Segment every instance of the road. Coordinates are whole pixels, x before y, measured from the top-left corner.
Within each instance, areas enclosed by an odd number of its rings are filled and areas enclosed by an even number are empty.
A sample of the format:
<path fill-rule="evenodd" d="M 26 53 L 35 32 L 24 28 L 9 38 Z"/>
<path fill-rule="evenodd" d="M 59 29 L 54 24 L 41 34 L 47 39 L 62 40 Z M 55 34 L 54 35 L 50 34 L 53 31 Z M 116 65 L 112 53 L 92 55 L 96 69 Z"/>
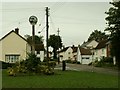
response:
<path fill-rule="evenodd" d="M 66 66 L 66 70 L 70 70 L 81 71 L 86 71 L 93 72 L 102 73 L 114 75 L 118 75 L 118 70 L 105 68 L 97 67 L 85 65 L 75 64 L 68 64 L 67 62 Z M 61 69 L 62 71 L 62 64 L 61 63 L 58 65 L 56 65 L 55 69 Z"/>

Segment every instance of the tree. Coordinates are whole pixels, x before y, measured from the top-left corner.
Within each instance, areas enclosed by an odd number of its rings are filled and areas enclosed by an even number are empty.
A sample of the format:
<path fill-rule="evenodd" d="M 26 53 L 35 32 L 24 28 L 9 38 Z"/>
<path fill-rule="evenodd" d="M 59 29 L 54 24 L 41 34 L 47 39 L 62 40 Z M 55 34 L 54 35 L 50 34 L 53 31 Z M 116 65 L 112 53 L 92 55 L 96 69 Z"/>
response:
<path fill-rule="evenodd" d="M 105 33 L 97 30 L 93 30 L 95 31 L 91 33 L 88 39 L 88 41 L 94 40 L 98 42 L 102 40 L 109 38 L 108 37 Z"/>
<path fill-rule="evenodd" d="M 119 1 L 117 0 L 117 2 L 115 1 L 109 3 L 113 6 L 109 8 L 108 12 L 105 12 L 105 14 L 109 15 L 104 19 L 107 21 L 108 27 L 104 30 L 111 32 L 110 37 L 109 36 L 112 46 L 112 51 L 111 49 L 112 53 L 113 54 L 111 55 L 116 57 L 116 63 L 117 65 L 120 58 L 120 0 Z"/>
<path fill-rule="evenodd" d="M 43 44 L 43 36 L 39 36 L 35 35 L 35 44 Z M 28 35 L 25 35 L 25 37 L 26 37 L 29 44 L 32 44 L 32 36 Z"/>
<path fill-rule="evenodd" d="M 49 36 L 51 37 L 48 39 L 48 46 L 51 46 L 53 48 L 54 58 L 55 59 L 57 59 L 57 50 L 62 47 L 62 42 L 61 37 L 54 34 Z"/>

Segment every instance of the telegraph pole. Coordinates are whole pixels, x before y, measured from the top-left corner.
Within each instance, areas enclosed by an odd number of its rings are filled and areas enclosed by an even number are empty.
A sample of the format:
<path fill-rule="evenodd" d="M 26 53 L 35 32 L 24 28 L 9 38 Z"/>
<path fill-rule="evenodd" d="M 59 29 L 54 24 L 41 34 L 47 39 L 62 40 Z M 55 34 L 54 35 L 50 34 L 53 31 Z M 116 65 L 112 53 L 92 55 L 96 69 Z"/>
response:
<path fill-rule="evenodd" d="M 49 25 L 48 19 L 49 13 L 49 9 L 50 8 L 46 7 L 46 41 L 47 53 L 47 64 L 49 60 L 49 55 L 48 50 L 49 52 L 48 47 L 48 31 L 49 27 L 48 23 Z"/>
<path fill-rule="evenodd" d="M 59 31 L 60 33 L 59 27 L 57 31 L 58 33 L 58 65 L 60 63 L 59 56 Z"/>

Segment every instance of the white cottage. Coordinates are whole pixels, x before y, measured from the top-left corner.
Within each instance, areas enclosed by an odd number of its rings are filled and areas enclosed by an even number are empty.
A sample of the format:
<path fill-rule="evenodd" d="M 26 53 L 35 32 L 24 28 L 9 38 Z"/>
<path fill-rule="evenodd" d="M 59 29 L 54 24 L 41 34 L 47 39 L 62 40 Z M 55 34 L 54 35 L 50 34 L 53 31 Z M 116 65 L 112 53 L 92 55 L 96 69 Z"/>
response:
<path fill-rule="evenodd" d="M 90 50 L 91 49 L 86 49 L 79 46 L 78 45 L 77 54 L 77 61 L 81 63 L 82 64 L 88 64 L 92 62 L 93 58 L 93 56 Z"/>
<path fill-rule="evenodd" d="M 95 49 L 94 54 L 95 61 L 96 60 L 101 61 L 99 60 L 103 57 L 110 57 L 110 44 L 108 44 L 108 40 L 102 40 L 102 42 L 101 40 Z"/>
<path fill-rule="evenodd" d="M 25 59 L 27 57 L 27 53 L 31 52 L 31 46 L 27 43 L 26 39 L 25 39 L 20 35 L 19 34 L 19 30 L 17 27 L 14 32 L 14 30 L 13 30 L 6 35 L 2 38 L 0 40 L 0 61 L 12 63 L 16 63 L 14 62 L 19 61 Z"/>
<path fill-rule="evenodd" d="M 77 46 L 76 48 L 73 44 L 72 48 L 71 46 L 63 48 L 60 52 L 59 50 L 59 53 L 60 61 L 67 60 L 75 61 L 76 60 L 77 52 Z"/>

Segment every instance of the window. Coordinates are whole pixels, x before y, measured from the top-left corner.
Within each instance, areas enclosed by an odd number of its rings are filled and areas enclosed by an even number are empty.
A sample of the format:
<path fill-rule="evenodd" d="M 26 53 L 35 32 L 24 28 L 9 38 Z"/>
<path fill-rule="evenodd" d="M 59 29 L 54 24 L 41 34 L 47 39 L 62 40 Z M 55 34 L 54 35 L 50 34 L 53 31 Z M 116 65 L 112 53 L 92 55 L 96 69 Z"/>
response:
<path fill-rule="evenodd" d="M 19 56 L 21 55 L 5 55 L 5 61 L 10 63 L 14 63 L 19 60 Z"/>
<path fill-rule="evenodd" d="M 102 54 L 104 54 L 104 49 L 102 49 Z"/>
<path fill-rule="evenodd" d="M 89 57 L 82 57 L 82 59 L 89 59 Z"/>
<path fill-rule="evenodd" d="M 68 56 L 68 60 L 71 60 L 70 56 L 69 58 Z"/>
<path fill-rule="evenodd" d="M 40 51 L 37 51 L 37 54 L 40 54 Z"/>
<path fill-rule="evenodd" d="M 97 56 L 98 52 L 96 49 L 96 54 Z"/>
<path fill-rule="evenodd" d="M 70 54 L 70 52 L 67 53 Z"/>

